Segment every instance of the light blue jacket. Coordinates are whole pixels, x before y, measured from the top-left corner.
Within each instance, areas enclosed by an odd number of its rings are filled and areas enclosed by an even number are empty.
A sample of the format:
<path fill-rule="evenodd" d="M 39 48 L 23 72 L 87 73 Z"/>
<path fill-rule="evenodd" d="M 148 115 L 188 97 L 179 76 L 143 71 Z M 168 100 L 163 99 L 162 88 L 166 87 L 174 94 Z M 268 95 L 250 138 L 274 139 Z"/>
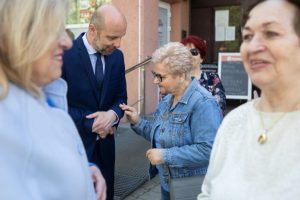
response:
<path fill-rule="evenodd" d="M 0 161 L 1 165 L 0 170 L 0 199 L 6 200 L 48 200 L 52 199 L 61 200 L 95 200 L 95 194 L 86 156 L 82 142 L 74 124 L 72 120 L 66 112 L 48 105 L 45 98 L 35 98 L 24 90 L 10 83 L 9 88 L 9 92 L 6 98 L 0 101 Z M 66 89 L 56 86 L 57 90 L 52 90 L 52 100 L 58 104 L 64 102 Z M 59 108 L 63 108 L 62 103 Z"/>
<path fill-rule="evenodd" d="M 165 96 L 163 100 L 159 104 L 154 115 L 154 120 L 151 121 L 141 118 L 137 124 L 132 127 L 135 132 L 150 141 L 153 148 L 156 141 L 154 141 L 154 134 L 158 134 L 160 146 L 165 149 L 163 156 L 164 163 L 162 166 L 164 170 L 163 174 L 165 182 L 168 183 L 168 177 L 179 177 L 198 176 L 206 174 L 212 147 L 217 130 L 222 120 L 222 115 L 218 105 L 214 97 L 204 88 L 198 84 L 197 80 L 194 79 L 187 88 L 180 100 L 175 107 L 171 108 L 173 96 L 169 95 Z"/>

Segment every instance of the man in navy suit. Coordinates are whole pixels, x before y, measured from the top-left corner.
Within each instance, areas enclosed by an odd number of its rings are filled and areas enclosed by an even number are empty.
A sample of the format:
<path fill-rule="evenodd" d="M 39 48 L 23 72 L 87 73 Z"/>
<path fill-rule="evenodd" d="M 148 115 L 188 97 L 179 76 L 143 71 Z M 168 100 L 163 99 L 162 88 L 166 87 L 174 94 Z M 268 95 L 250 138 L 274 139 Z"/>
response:
<path fill-rule="evenodd" d="M 123 53 L 119 50 L 121 39 L 126 34 L 127 23 L 125 17 L 117 8 L 110 4 L 106 4 L 98 8 L 93 15 L 87 32 L 82 34 L 75 40 L 71 49 L 65 52 L 62 78 L 66 80 L 68 84 L 68 92 L 67 96 L 68 100 L 69 112 L 75 123 L 78 129 L 84 144 L 89 161 L 95 163 L 99 166 L 107 184 L 107 199 L 113 199 L 114 189 L 115 142 L 113 133 L 124 113 L 119 107 L 119 104 L 127 103 L 127 96 Z"/>

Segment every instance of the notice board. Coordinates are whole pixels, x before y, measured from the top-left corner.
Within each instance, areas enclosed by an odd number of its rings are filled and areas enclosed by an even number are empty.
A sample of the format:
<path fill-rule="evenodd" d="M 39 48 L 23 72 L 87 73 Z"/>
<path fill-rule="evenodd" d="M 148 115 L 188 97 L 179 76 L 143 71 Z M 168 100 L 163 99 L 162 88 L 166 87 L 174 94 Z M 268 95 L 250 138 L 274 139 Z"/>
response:
<path fill-rule="evenodd" d="M 229 99 L 246 99 L 250 100 L 251 98 L 251 93 L 252 85 L 250 79 L 244 69 L 243 63 L 241 59 L 240 53 L 219 53 L 218 62 L 218 73 L 220 77 L 225 90 L 226 98 Z"/>

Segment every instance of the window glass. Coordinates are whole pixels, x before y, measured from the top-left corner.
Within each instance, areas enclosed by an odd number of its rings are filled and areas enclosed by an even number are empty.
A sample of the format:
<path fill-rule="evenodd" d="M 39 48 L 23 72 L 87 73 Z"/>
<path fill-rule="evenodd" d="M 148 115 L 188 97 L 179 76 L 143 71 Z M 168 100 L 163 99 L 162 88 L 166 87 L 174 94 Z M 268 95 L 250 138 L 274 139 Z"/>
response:
<path fill-rule="evenodd" d="M 241 41 L 241 28 L 240 24 L 241 8 L 240 6 L 228 6 L 224 7 L 216 7 L 215 10 L 215 32 L 214 55 L 214 60 L 218 60 L 218 53 L 221 52 L 239 52 L 239 48 Z"/>
<path fill-rule="evenodd" d="M 164 44 L 168 43 L 168 10 L 165 8 L 160 7 L 159 10 L 159 25 L 158 30 L 159 42 L 159 46 L 163 46 Z"/>
<path fill-rule="evenodd" d="M 100 6 L 105 3 L 108 3 L 112 1 L 110 0 L 69 0 L 70 2 L 70 7 L 66 23 L 69 24 L 85 24 L 89 23 L 91 17 L 94 11 Z"/>

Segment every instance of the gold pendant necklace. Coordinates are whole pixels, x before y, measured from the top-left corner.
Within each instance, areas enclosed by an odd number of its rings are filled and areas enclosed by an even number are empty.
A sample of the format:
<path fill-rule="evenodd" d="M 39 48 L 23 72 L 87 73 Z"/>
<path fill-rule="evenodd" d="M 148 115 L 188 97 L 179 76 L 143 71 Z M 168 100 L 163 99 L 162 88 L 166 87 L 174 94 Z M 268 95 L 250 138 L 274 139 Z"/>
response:
<path fill-rule="evenodd" d="M 263 128 L 263 132 L 259 135 L 258 140 L 257 140 L 260 145 L 261 143 L 261 145 L 266 143 L 268 139 L 268 134 L 271 129 L 284 117 L 286 113 L 284 113 L 278 117 L 278 120 L 277 118 L 273 124 L 270 124 L 272 125 L 268 128 L 265 128 L 264 122 L 263 120 L 262 113 L 261 111 L 257 111 L 259 112 L 259 115 L 262 127 Z"/>
<path fill-rule="evenodd" d="M 267 135 L 265 131 L 264 132 L 260 134 L 258 138 L 258 142 L 261 144 L 263 144 L 267 142 Z"/>

